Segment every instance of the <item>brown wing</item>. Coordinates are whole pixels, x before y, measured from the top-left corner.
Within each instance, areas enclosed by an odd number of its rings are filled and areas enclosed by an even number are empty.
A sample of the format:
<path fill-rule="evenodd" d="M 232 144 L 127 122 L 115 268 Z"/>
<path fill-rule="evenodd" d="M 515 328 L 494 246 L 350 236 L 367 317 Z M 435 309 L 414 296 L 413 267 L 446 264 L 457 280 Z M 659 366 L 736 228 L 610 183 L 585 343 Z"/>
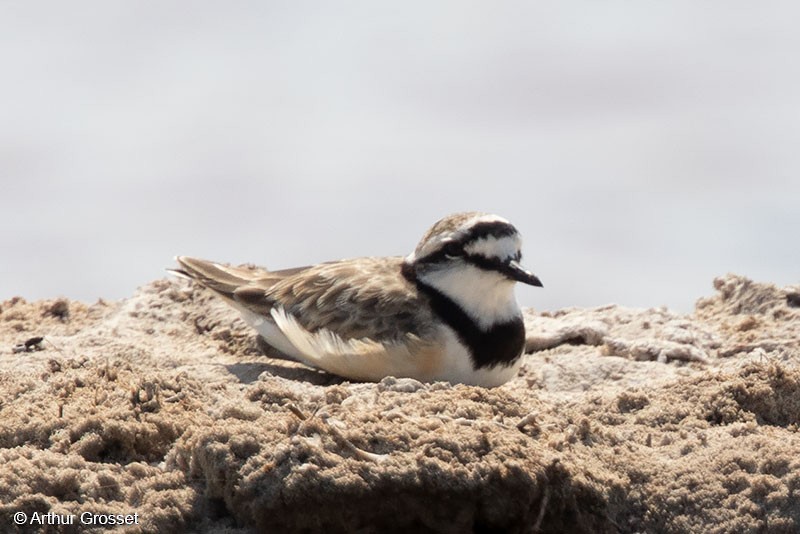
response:
<path fill-rule="evenodd" d="M 423 312 L 428 309 L 415 287 L 400 274 L 402 259 L 398 258 L 363 258 L 319 264 L 284 276 L 278 280 L 259 280 L 240 287 L 233 292 L 233 299 L 251 310 L 269 317 L 273 307 L 280 307 L 296 319 L 301 326 L 310 332 L 326 329 L 335 332 L 345 340 L 366 338 L 383 342 L 398 341 L 404 332 L 423 337 L 431 331 L 432 317 Z M 276 276 L 280 273 L 269 273 Z"/>

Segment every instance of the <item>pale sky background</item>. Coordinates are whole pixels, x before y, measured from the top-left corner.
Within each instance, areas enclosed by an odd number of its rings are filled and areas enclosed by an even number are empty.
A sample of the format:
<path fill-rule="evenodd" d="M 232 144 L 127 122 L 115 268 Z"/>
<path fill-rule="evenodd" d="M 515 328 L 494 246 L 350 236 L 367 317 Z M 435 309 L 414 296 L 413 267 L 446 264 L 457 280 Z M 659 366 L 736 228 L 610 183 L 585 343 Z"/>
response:
<path fill-rule="evenodd" d="M 88 301 L 123 298 L 164 273 L 176 253 L 281 268 L 346 257 L 408 254 L 427 227 L 446 213 L 470 209 L 497 213 L 511 220 L 525 235 L 524 263 L 544 281 L 544 289 L 520 288 L 520 303 L 541 309 L 608 304 L 691 310 L 696 297 L 712 294 L 712 278 L 730 271 L 783 285 L 800 282 L 800 8 L 795 2 L 477 2 L 131 1 L 55 2 L 0 0 L 0 299 L 66 297 Z"/>

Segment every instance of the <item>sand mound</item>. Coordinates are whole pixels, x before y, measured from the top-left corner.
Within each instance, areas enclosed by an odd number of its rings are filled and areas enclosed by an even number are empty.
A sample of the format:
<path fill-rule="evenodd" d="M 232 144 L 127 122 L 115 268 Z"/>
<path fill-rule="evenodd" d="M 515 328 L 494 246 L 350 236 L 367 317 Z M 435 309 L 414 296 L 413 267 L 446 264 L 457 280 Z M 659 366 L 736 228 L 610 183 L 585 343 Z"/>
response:
<path fill-rule="evenodd" d="M 0 516 L 1 530 L 36 531 L 45 528 L 29 524 L 14 527 L 14 514 L 138 514 L 138 525 L 116 527 L 117 532 L 201 530 L 215 532 L 284 531 L 584 532 L 793 532 L 800 531 L 800 301 L 797 288 L 783 289 L 731 275 L 715 280 L 716 295 L 700 300 L 693 315 L 679 315 L 664 309 L 635 310 L 614 306 L 527 315 L 529 353 L 518 378 L 497 389 L 389 378 L 378 384 L 351 383 L 290 361 L 268 358 L 235 313 L 205 291 L 176 280 L 156 280 L 123 302 L 87 305 L 62 299 L 29 303 L 19 298 L 0 303 Z M 103 527 L 75 522 L 45 527 L 54 532 L 102 532 Z"/>

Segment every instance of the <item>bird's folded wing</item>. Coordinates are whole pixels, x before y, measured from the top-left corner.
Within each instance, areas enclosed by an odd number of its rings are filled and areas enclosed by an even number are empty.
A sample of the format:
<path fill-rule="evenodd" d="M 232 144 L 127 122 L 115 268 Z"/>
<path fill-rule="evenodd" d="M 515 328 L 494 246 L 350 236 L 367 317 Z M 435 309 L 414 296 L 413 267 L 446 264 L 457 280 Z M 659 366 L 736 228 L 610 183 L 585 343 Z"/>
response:
<path fill-rule="evenodd" d="M 338 375 L 357 380 L 377 381 L 387 376 L 410 377 L 420 380 L 431 380 L 441 373 L 442 353 L 433 341 L 424 340 L 412 334 L 405 334 L 402 339 L 389 342 L 380 342 L 366 338 L 358 339 L 343 339 L 333 331 L 323 328 L 310 333 L 290 314 L 283 307 L 276 307 L 271 310 L 271 317 L 281 331 L 303 356 L 307 363 Z"/>
<path fill-rule="evenodd" d="M 432 312 L 424 305 L 415 287 L 400 275 L 401 258 L 360 258 L 316 265 L 277 280 L 254 281 L 237 288 L 233 293 L 234 300 L 249 311 L 269 317 L 271 310 L 278 305 L 292 316 L 309 332 L 325 329 L 335 332 L 344 339 L 357 339 L 366 338 L 383 342 L 393 341 L 407 332 L 423 337 L 428 337 L 433 321 Z"/>

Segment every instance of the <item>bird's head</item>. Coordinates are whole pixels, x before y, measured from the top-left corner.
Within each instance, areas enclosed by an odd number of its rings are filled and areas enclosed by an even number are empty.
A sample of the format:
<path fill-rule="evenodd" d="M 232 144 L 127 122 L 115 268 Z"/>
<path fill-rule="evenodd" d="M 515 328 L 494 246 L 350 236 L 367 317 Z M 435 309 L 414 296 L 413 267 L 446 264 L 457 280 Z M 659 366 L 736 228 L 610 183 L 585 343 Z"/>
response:
<path fill-rule="evenodd" d="M 405 258 L 404 262 L 421 281 L 443 271 L 447 271 L 457 276 L 459 272 L 478 271 L 499 283 L 506 282 L 518 282 L 541 287 L 540 279 L 521 266 L 521 236 L 515 227 L 505 219 L 496 215 L 474 212 L 452 214 L 435 223 L 422 238 L 414 252 Z"/>
<path fill-rule="evenodd" d="M 513 288 L 516 282 L 542 287 L 542 283 L 536 276 L 521 265 L 521 236 L 515 227 L 505 219 L 496 215 L 474 212 L 452 214 L 435 223 L 422 238 L 415 250 L 404 259 L 404 271 L 407 276 L 442 293 L 458 304 L 476 320 L 485 326 L 516 315 L 519 311 L 513 293 Z"/>

